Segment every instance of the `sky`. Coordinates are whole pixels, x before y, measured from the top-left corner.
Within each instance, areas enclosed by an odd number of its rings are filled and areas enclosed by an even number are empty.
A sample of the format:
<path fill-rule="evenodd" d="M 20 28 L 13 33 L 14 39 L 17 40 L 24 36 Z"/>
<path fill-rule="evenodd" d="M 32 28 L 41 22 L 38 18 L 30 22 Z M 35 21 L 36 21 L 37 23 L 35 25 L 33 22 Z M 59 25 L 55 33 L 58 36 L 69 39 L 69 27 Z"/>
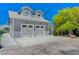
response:
<path fill-rule="evenodd" d="M 19 11 L 21 7 L 25 6 L 29 6 L 31 8 L 35 11 L 35 10 L 39 10 L 39 9 L 43 11 L 44 12 L 43 17 L 49 21 L 52 22 L 52 18 L 56 13 L 57 15 L 57 12 L 63 8 L 74 7 L 79 7 L 79 3 L 0 3 L 0 25 L 6 25 L 7 24 L 9 19 L 8 12 L 9 10 L 18 12 Z"/>

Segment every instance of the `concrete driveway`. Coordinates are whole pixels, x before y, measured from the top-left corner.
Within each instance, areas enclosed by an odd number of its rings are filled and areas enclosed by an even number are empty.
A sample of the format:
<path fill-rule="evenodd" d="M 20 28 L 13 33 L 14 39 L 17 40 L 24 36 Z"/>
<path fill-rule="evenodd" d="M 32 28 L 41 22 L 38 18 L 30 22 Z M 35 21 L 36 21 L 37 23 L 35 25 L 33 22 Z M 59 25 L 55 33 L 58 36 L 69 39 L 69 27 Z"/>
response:
<path fill-rule="evenodd" d="M 48 38 L 48 41 L 44 41 L 43 39 L 43 42 L 38 44 L 37 43 L 33 45 L 26 44 L 28 45 L 30 45 L 26 47 L 21 45 L 17 46 L 19 45 L 15 46 L 11 47 L 12 46 L 8 47 L 5 47 L 1 49 L 0 50 L 0 54 L 3 55 L 79 55 L 79 38 L 75 38 L 73 39 L 66 37 L 52 36 L 48 36 L 47 40 Z M 22 44 L 23 44 L 23 43 L 19 43 Z M 20 42 L 22 42 L 21 40 Z M 38 42 L 40 42 L 39 40 Z M 40 39 L 41 39 L 41 38 L 40 37 Z M 18 41 L 18 40 L 17 39 L 17 41 Z M 37 41 L 36 40 L 36 42 L 37 42 Z M 16 41 L 16 43 L 17 43 L 17 42 Z M 24 44 L 25 44 L 26 43 L 24 43 Z"/>

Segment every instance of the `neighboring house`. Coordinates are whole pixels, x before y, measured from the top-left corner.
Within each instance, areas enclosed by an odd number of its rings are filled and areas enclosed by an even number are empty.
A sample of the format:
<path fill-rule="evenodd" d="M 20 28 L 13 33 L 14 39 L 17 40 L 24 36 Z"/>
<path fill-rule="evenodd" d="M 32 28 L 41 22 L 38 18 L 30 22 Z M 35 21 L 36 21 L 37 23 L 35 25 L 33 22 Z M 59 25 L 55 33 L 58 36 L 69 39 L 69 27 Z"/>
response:
<path fill-rule="evenodd" d="M 41 36 L 48 35 L 48 21 L 47 20 L 43 18 L 43 12 L 40 10 L 33 11 L 32 9 L 27 6 L 23 7 L 22 7 L 19 12 L 9 11 L 9 21 L 10 33 L 12 37 L 20 37 L 33 36 Z"/>

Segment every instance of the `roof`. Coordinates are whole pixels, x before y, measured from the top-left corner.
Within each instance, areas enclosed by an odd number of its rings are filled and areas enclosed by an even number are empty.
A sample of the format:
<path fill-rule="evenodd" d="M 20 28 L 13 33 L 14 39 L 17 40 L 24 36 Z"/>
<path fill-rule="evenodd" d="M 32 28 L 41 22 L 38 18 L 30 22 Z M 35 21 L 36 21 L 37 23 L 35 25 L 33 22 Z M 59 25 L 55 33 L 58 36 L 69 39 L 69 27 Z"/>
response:
<path fill-rule="evenodd" d="M 48 22 L 49 26 L 53 26 L 53 25 L 52 21 L 50 21 Z"/>
<path fill-rule="evenodd" d="M 30 8 L 31 7 L 25 6 L 23 7 L 22 7 L 18 13 L 19 13 L 23 10 L 25 9 L 30 11 L 30 12 L 34 11 Z"/>
<path fill-rule="evenodd" d="M 41 10 L 36 10 L 35 12 L 38 13 L 43 14 L 45 13 Z"/>
<path fill-rule="evenodd" d="M 25 20 L 32 21 L 44 22 L 48 23 L 50 21 L 48 21 L 42 17 L 39 18 L 37 17 L 25 16 L 19 15 L 18 12 L 10 11 L 9 12 L 9 18 L 21 19 Z"/>

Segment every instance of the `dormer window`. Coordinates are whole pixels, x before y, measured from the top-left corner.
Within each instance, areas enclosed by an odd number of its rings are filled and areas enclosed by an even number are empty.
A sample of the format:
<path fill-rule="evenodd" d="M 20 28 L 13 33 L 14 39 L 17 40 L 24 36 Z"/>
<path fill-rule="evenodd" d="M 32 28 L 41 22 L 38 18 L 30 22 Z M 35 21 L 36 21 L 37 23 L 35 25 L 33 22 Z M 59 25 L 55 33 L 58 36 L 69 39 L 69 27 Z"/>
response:
<path fill-rule="evenodd" d="M 17 13 L 23 16 L 31 16 L 32 10 L 32 9 L 27 6 L 21 8 L 19 13 Z"/>
<path fill-rule="evenodd" d="M 43 12 L 41 10 L 37 10 L 36 13 L 37 18 L 38 17 L 42 17 Z"/>
<path fill-rule="evenodd" d="M 34 11 L 30 8 L 27 6 L 24 7 L 23 6 L 20 10 L 18 14 L 22 16 L 30 16 L 39 18 L 42 17 L 43 13 L 41 10 L 38 10 Z"/>
<path fill-rule="evenodd" d="M 32 11 L 32 15 L 35 15 L 37 13 L 33 12 Z"/>
<path fill-rule="evenodd" d="M 38 14 L 39 17 L 42 15 Z"/>

